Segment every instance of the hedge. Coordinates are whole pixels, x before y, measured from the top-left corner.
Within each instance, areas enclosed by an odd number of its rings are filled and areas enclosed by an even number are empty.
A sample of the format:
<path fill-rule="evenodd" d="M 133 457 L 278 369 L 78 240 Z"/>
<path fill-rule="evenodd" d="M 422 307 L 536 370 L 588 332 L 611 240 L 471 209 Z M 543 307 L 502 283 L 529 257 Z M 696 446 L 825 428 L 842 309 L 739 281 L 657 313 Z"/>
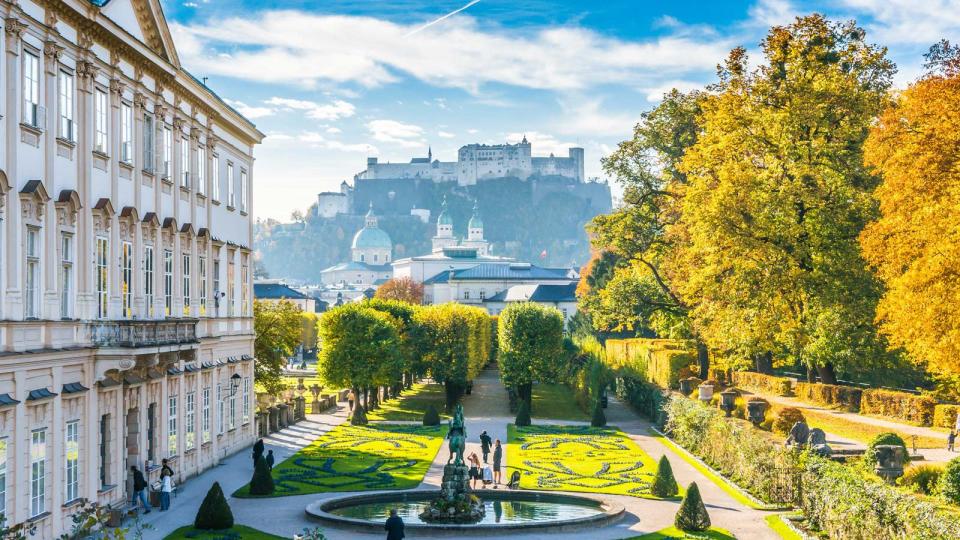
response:
<path fill-rule="evenodd" d="M 664 425 L 665 419 L 662 409 L 667 400 L 667 396 L 661 388 L 637 378 L 628 376 L 619 378 L 616 385 L 617 396 L 629 404 L 640 413 L 646 416 L 659 426 Z"/>
<path fill-rule="evenodd" d="M 790 396 L 792 393 L 792 385 L 790 379 L 753 372 L 737 371 L 732 372 L 732 381 L 735 386 L 744 388 L 760 392 L 768 392 L 778 396 Z"/>
<path fill-rule="evenodd" d="M 856 388 L 844 386 L 815 383 L 798 382 L 795 387 L 796 394 L 799 399 L 819 404 L 830 406 L 838 406 L 842 407 L 850 412 L 858 412 L 860 409 L 862 390 Z"/>
<path fill-rule="evenodd" d="M 878 415 L 897 420 L 907 421 L 922 426 L 929 426 L 933 425 L 936 402 L 932 397 L 882 389 L 863 390 L 860 405 L 860 413 Z"/>
<path fill-rule="evenodd" d="M 954 428 L 958 412 L 960 412 L 960 405 L 939 404 L 934 407 L 933 424 L 934 427 Z"/>
<path fill-rule="evenodd" d="M 613 339 L 606 342 L 607 363 L 614 369 L 623 374 L 646 379 L 662 387 L 674 389 L 678 388 L 680 378 L 689 375 L 697 362 L 696 350 L 690 341 L 661 339 L 632 338 L 634 339 Z"/>

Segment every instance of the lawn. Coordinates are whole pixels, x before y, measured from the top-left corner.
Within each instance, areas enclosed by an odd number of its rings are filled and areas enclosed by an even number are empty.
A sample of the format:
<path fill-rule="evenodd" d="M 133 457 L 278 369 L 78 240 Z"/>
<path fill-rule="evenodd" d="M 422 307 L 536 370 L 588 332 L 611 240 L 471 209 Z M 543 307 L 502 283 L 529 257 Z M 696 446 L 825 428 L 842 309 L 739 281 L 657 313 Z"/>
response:
<path fill-rule="evenodd" d="M 890 432 L 889 428 L 848 420 L 826 411 L 819 411 L 804 409 L 803 413 L 810 428 L 820 428 L 826 433 L 850 439 L 867 444 L 879 434 Z M 946 444 L 946 439 L 917 436 L 917 448 L 943 448 Z M 908 448 L 912 448 L 912 440 L 910 435 L 901 434 Z M 767 414 L 767 418 L 773 418 L 779 408 L 775 407 Z"/>
<path fill-rule="evenodd" d="M 649 487 L 656 469 L 656 462 L 638 447 L 629 437 L 615 427 L 597 428 L 585 426 L 532 426 L 520 428 L 508 424 L 507 469 L 521 471 L 520 488 L 531 489 L 616 494 L 647 498 L 657 498 L 650 494 Z"/>
<path fill-rule="evenodd" d="M 329 492 L 380 490 L 400 490 L 413 488 L 419 485 L 442 444 L 446 428 L 411 425 L 372 424 L 368 426 L 354 426 L 343 424 L 328 432 L 300 451 L 274 467 L 272 474 L 276 488 L 273 497 Z M 244 486 L 233 494 L 237 497 L 249 497 L 249 486 Z"/>
<path fill-rule="evenodd" d="M 421 421 L 426 408 L 432 403 L 444 417 L 445 401 L 445 393 L 443 385 L 432 383 L 415 383 L 409 390 L 405 390 L 401 396 L 381 403 L 379 408 L 368 412 L 367 416 L 370 421 Z"/>
<path fill-rule="evenodd" d="M 206 531 L 194 529 L 193 526 L 185 526 L 178 529 L 166 536 L 164 540 L 220 540 L 228 538 L 242 540 L 287 540 L 288 537 L 279 536 L 267 533 L 242 525 L 235 525 L 233 528 L 225 530 Z"/>
<path fill-rule="evenodd" d="M 570 388 L 562 384 L 534 384 L 532 390 L 532 418 L 545 419 L 579 421 L 590 421 L 590 417 L 580 409 Z"/>
<path fill-rule="evenodd" d="M 765 521 L 772 530 L 783 540 L 803 540 L 801 536 L 790 527 L 785 521 L 785 516 L 778 514 L 766 516 Z"/>
<path fill-rule="evenodd" d="M 726 530 L 712 527 L 706 531 L 700 532 L 686 532 L 679 530 L 674 527 L 670 527 L 659 531 L 631 538 L 627 540 L 664 540 L 669 539 L 692 540 L 735 540 L 735 537 Z"/>

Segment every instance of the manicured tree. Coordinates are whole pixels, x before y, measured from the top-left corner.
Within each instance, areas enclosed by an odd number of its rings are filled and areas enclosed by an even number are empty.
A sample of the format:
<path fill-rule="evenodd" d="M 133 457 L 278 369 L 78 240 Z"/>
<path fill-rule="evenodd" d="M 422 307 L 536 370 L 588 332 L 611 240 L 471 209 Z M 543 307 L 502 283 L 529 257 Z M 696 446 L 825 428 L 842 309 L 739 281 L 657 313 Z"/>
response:
<path fill-rule="evenodd" d="M 256 463 L 254 470 L 253 476 L 250 483 L 249 491 L 251 495 L 269 495 L 273 493 L 275 488 L 270 468 L 262 456 Z"/>
<path fill-rule="evenodd" d="M 679 530 L 690 532 L 707 530 L 711 524 L 710 518 L 701 498 L 697 484 L 694 482 L 689 486 L 678 511 L 675 517 L 675 525 Z"/>
<path fill-rule="evenodd" d="M 600 400 L 596 400 L 591 421 L 591 427 L 605 427 L 607 422 Z"/>
<path fill-rule="evenodd" d="M 234 524 L 234 517 L 218 482 L 214 482 L 210 488 L 198 510 L 194 523 L 194 528 L 202 530 L 223 530 L 232 528 Z"/>
<path fill-rule="evenodd" d="M 651 494 L 657 497 L 666 498 L 677 496 L 679 488 L 673 474 L 671 464 L 665 455 L 660 458 L 658 463 L 654 478 L 651 484 Z"/>
<path fill-rule="evenodd" d="M 402 357 L 402 363 L 393 383 L 395 389 L 402 384 L 404 376 L 410 379 L 422 377 L 428 366 L 416 350 L 414 340 L 414 315 L 420 307 L 401 301 L 384 299 L 377 297 L 364 302 L 363 305 L 390 315 L 398 322 L 397 330 L 401 345 L 400 350 Z"/>
<path fill-rule="evenodd" d="M 543 383 L 556 382 L 559 375 L 567 370 L 558 360 L 562 357 L 563 347 L 563 317 L 558 309 L 531 302 L 510 304 L 500 315 L 498 323 L 499 357 L 500 376 L 505 385 L 516 389 L 520 398 L 530 406 L 532 397 L 532 381 Z"/>
<path fill-rule="evenodd" d="M 530 410 L 527 401 L 524 400 L 520 403 L 517 414 L 515 420 L 515 425 L 518 427 L 530 426 L 531 424 Z"/>
<path fill-rule="evenodd" d="M 445 386 L 447 410 L 451 410 L 464 392 L 467 382 L 477 376 L 489 360 L 491 327 L 490 318 L 483 309 L 457 304 L 450 303 L 438 305 L 426 306 L 416 311 L 413 318 L 413 350 L 427 363 L 432 378 Z"/>
<path fill-rule="evenodd" d="M 422 422 L 424 426 L 436 426 L 440 424 L 440 417 L 438 412 L 436 408 L 433 404 L 429 404 L 427 408 L 424 413 Z"/>

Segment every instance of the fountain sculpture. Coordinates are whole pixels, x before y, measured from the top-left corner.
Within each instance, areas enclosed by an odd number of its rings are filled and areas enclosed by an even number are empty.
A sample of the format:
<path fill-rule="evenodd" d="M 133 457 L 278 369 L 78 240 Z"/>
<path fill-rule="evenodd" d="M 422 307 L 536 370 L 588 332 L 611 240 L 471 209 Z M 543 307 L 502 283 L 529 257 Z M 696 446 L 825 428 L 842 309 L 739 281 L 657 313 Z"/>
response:
<path fill-rule="evenodd" d="M 472 494 L 469 484 L 469 470 L 464 460 L 466 432 L 462 405 L 457 404 L 452 418 L 449 422 L 448 435 L 450 456 L 443 472 L 440 495 L 418 516 L 426 523 L 475 523 L 483 519 L 485 513 L 483 504 L 478 497 Z"/>

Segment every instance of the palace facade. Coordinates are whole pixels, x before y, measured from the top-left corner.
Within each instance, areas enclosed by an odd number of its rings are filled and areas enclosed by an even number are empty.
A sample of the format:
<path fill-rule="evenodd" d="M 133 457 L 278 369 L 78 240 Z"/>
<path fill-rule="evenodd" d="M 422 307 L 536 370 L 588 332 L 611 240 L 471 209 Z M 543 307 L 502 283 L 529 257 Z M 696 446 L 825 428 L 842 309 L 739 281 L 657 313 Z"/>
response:
<path fill-rule="evenodd" d="M 252 200 L 253 148 L 264 135 L 181 66 L 158 0 L 22 0 L 0 3 L 3 31 L 0 72 L 6 95 L 0 102 L 0 509 L 9 524 L 32 522 L 39 538 L 52 538 L 71 528 L 70 515 L 84 499 L 120 506 L 130 498 L 128 467 L 137 465 L 156 481 L 160 459 L 169 458 L 179 480 L 184 480 L 254 442 L 252 283 Z"/>

